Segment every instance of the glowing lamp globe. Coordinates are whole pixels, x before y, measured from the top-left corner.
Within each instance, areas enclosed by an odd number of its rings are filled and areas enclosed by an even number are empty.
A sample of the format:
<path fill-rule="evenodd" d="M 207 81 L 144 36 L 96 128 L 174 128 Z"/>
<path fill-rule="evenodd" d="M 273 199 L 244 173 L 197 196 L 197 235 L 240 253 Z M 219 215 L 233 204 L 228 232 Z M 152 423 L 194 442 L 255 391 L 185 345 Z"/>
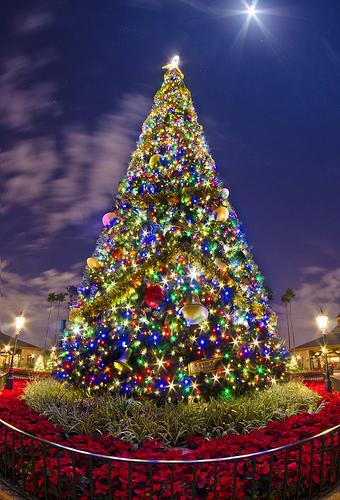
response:
<path fill-rule="evenodd" d="M 102 219 L 102 222 L 104 226 L 108 226 L 110 224 L 111 220 L 115 218 L 115 213 L 111 212 L 109 212 L 104 215 Z"/>
<path fill-rule="evenodd" d="M 94 269 L 98 269 L 100 266 L 99 262 L 94 258 L 93 257 L 89 257 L 87 260 L 87 264 L 90 268 L 94 270 Z"/>
<path fill-rule="evenodd" d="M 225 222 L 228 218 L 229 214 L 229 210 L 225 207 L 222 205 L 216 209 L 215 212 L 216 216 L 216 220 L 220 222 Z"/>
<path fill-rule="evenodd" d="M 206 320 L 209 316 L 209 312 L 207 308 L 203 305 L 198 302 L 196 303 L 190 303 L 183 306 L 180 311 L 186 321 L 190 325 L 194 325 L 199 324 Z"/>
<path fill-rule="evenodd" d="M 327 329 L 328 320 L 328 316 L 321 311 L 320 315 L 316 317 L 316 321 L 319 328 L 322 333 L 325 333 Z"/>
<path fill-rule="evenodd" d="M 15 326 L 17 331 L 21 330 L 23 327 L 25 322 L 25 318 L 21 313 L 21 315 L 16 317 L 15 320 Z"/>

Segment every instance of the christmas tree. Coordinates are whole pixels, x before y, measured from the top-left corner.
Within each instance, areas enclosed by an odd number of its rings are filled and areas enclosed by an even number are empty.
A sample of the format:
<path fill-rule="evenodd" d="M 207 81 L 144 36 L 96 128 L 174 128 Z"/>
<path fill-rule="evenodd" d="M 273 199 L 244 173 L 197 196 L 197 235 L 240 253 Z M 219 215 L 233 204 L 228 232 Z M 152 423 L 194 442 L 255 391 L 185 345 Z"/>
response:
<path fill-rule="evenodd" d="M 276 333 L 276 316 L 270 307 L 262 277 L 253 259 L 236 215 L 228 199 L 229 193 L 217 175 L 215 163 L 210 154 L 187 87 L 176 56 L 165 68 L 164 82 L 155 96 L 151 111 L 144 124 L 125 177 L 121 181 L 111 211 L 103 216 L 103 227 L 93 254 L 88 260 L 76 301 L 72 304 L 60 363 L 56 371 L 57 377 L 89 390 L 109 390 L 138 397 L 151 397 L 173 401 L 189 397 L 228 396 L 252 388 L 260 388 L 278 380 L 284 376 L 286 351 Z"/>

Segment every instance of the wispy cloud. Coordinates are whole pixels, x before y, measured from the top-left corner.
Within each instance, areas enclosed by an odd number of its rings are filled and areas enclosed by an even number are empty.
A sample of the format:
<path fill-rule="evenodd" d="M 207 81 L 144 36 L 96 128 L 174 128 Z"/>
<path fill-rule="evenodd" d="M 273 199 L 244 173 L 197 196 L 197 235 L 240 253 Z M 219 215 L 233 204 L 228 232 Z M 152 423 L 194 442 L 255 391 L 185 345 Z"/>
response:
<path fill-rule="evenodd" d="M 76 225 L 82 223 L 91 215 L 109 208 L 112 196 L 119 179 L 126 169 L 140 126 L 149 105 L 148 99 L 139 94 L 129 94 L 122 97 L 119 109 L 114 113 L 108 113 L 100 118 L 94 130 L 90 132 L 83 124 L 70 124 L 61 129 L 57 143 L 56 137 L 46 135 L 17 141 L 10 149 L 3 154 L 3 170 L 5 174 L 5 191 L 3 202 L 7 211 L 21 205 L 36 214 L 36 224 L 48 226 L 50 231 L 57 231 L 69 225 Z"/>
<path fill-rule="evenodd" d="M 52 23 L 53 19 L 52 13 L 44 10 L 37 10 L 32 12 L 23 13 L 15 17 L 13 25 L 13 29 L 14 33 L 24 35 L 30 35 L 35 32 L 40 30 L 48 26 Z"/>
<path fill-rule="evenodd" d="M 2 173 L 4 180 L 2 202 L 2 214 L 7 213 L 19 207 L 23 207 L 34 216 L 31 230 L 36 226 L 43 230 L 47 227 L 49 231 L 58 231 L 70 225 L 82 223 L 93 214 L 109 208 L 111 198 L 119 178 L 125 170 L 142 122 L 147 112 L 148 101 L 142 94 L 122 94 L 118 110 L 98 117 L 96 124 L 87 127 L 86 123 L 63 122 L 61 126 L 56 120 L 63 112 L 62 103 L 58 102 L 58 83 L 46 77 L 47 71 L 57 58 L 53 50 L 46 48 L 43 52 L 27 55 L 23 45 L 21 51 L 7 56 L 0 67 L 0 112 L 9 147 L 2 152 Z M 53 15 L 45 11 L 37 11 L 27 16 L 23 14 L 16 18 L 13 24 L 13 35 L 39 30 L 52 22 Z"/>
<path fill-rule="evenodd" d="M 20 206 L 27 206 L 30 210 L 39 207 L 49 190 L 49 183 L 52 179 L 53 174 L 58 168 L 60 164 L 60 160 L 56 151 L 56 147 L 54 139 L 46 137 L 38 137 L 30 139 L 19 140 L 9 150 L 4 152 L 2 156 L 2 166 L 5 179 L 3 200 L 5 211 Z"/>
<path fill-rule="evenodd" d="M 110 201 L 119 180 L 125 171 L 132 151 L 135 147 L 135 140 L 150 102 L 144 96 L 137 94 L 129 94 L 122 97 L 119 110 L 115 113 L 109 114 L 101 117 L 94 132 L 90 133 L 82 126 L 72 125 L 65 130 L 64 135 L 63 156 L 67 167 L 62 176 L 54 181 L 51 185 L 49 203 L 52 208 L 49 218 L 49 225 L 55 230 L 70 224 L 77 224 L 93 214 L 104 210 L 110 206 Z"/>
<path fill-rule="evenodd" d="M 47 115 L 51 119 L 58 111 L 54 98 L 56 90 L 56 84 L 51 81 L 44 81 L 39 78 L 42 69 L 46 66 L 53 56 L 51 51 L 38 55 L 34 59 L 22 53 L 10 56 L 4 61 L 0 69 L 0 110 L 2 122 L 2 126 L 7 127 L 10 131 L 23 132 L 34 129 L 39 119 Z"/>

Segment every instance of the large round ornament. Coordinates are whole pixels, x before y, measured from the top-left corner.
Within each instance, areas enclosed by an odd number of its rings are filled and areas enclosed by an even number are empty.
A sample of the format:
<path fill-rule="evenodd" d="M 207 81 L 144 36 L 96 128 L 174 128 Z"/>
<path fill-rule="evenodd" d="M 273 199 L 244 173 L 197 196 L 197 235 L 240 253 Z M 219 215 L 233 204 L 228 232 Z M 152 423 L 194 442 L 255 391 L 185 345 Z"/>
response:
<path fill-rule="evenodd" d="M 155 168 L 159 165 L 161 157 L 159 154 L 154 154 L 154 155 L 150 157 L 149 161 L 149 165 L 151 168 Z"/>
<path fill-rule="evenodd" d="M 145 304 L 153 309 L 156 309 L 164 299 L 164 296 L 162 288 L 158 285 L 154 285 L 147 287 L 145 294 Z"/>
<path fill-rule="evenodd" d="M 221 195 L 223 199 L 228 199 L 229 195 L 229 190 L 227 188 L 223 188 L 221 192 Z"/>
<path fill-rule="evenodd" d="M 227 265 L 222 259 L 217 257 L 218 258 L 215 258 L 214 262 L 221 271 L 226 271 L 228 266 Z"/>
<path fill-rule="evenodd" d="M 209 316 L 209 312 L 207 308 L 199 302 L 193 302 L 185 305 L 181 308 L 180 312 L 183 316 L 187 323 L 191 325 L 199 324 L 206 320 Z"/>
<path fill-rule="evenodd" d="M 103 216 L 102 221 L 103 225 L 106 226 L 110 224 L 111 220 L 115 218 L 116 214 L 112 212 L 108 212 Z"/>
<path fill-rule="evenodd" d="M 225 222 L 228 218 L 229 214 L 229 210 L 224 206 L 222 205 L 215 210 L 216 216 L 216 220 L 220 222 Z"/>
<path fill-rule="evenodd" d="M 90 268 L 94 270 L 94 269 L 98 269 L 100 266 L 99 262 L 94 258 L 93 257 L 89 257 L 87 260 L 87 264 Z"/>

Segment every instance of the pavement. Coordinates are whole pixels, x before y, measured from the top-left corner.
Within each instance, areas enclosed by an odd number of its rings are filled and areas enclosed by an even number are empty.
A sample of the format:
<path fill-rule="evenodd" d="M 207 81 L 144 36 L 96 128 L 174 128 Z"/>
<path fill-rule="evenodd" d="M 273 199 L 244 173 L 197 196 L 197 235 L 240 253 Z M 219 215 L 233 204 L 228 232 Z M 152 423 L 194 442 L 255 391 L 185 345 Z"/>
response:
<path fill-rule="evenodd" d="M 21 497 L 18 495 L 4 483 L 1 480 L 0 482 L 0 500 L 23 500 L 23 497 Z"/>
<path fill-rule="evenodd" d="M 335 490 L 326 496 L 322 497 L 323 499 L 324 500 L 340 500 L 340 485 L 339 485 L 336 490 Z"/>

